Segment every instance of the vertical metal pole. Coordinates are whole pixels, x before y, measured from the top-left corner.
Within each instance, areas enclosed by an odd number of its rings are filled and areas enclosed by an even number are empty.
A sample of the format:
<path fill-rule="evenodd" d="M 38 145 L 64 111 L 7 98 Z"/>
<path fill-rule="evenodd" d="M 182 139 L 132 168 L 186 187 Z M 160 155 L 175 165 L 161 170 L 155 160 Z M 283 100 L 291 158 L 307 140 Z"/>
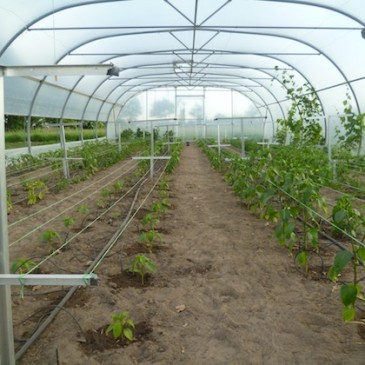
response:
<path fill-rule="evenodd" d="M 205 123 L 205 112 L 206 104 L 205 106 L 206 98 L 206 90 L 204 86 L 203 89 L 203 123 Z"/>
<path fill-rule="evenodd" d="M 7 217 L 7 202 L 6 179 L 5 150 L 5 144 L 4 93 L 4 79 L 2 70 L 0 67 L 0 195 L 0 274 L 9 274 L 8 232 Z M 12 317 L 11 294 L 10 285 L 0 285 L 0 365 L 15 365 Z"/>
<path fill-rule="evenodd" d="M 118 123 L 117 127 L 118 131 L 117 134 L 118 132 L 118 152 L 121 153 L 122 151 L 121 136 L 121 123 Z M 117 123 L 116 121 L 115 123 Z"/>
<path fill-rule="evenodd" d="M 167 125 L 167 134 L 168 150 L 169 155 L 171 151 L 171 144 L 169 144 L 173 141 L 170 141 L 169 128 Z"/>
<path fill-rule="evenodd" d="M 232 122 L 231 129 L 231 139 L 233 139 L 233 133 L 234 135 L 233 127 L 233 123 L 234 109 L 233 94 L 233 89 L 231 89 L 231 117 L 232 119 L 231 124 Z"/>
<path fill-rule="evenodd" d="M 327 140 L 328 146 L 328 157 L 330 163 L 332 159 L 332 144 L 331 140 L 332 136 L 330 126 L 331 128 L 330 117 L 329 115 L 328 118 L 325 119 L 325 123 L 327 120 L 327 134 L 328 142 Z"/>
<path fill-rule="evenodd" d="M 151 120 L 150 124 L 151 136 L 151 147 L 150 164 L 150 177 L 153 178 L 154 174 L 154 132 L 153 123 Z"/>
<path fill-rule="evenodd" d="M 63 165 L 64 177 L 67 179 L 69 179 L 70 175 L 69 174 L 68 162 L 67 155 L 66 140 L 65 135 L 65 131 L 63 123 L 61 123 L 60 126 L 60 135 L 61 147 L 63 150 L 64 154 Z"/>
<path fill-rule="evenodd" d="M 174 88 L 175 92 L 175 114 L 174 118 L 177 119 L 177 87 Z M 179 138 L 178 137 L 179 131 L 179 127 L 178 124 L 175 128 L 175 139 Z"/>
<path fill-rule="evenodd" d="M 28 154 L 30 154 L 32 153 L 31 148 L 31 116 L 29 115 L 27 119 L 26 130 L 26 136 L 27 142 Z"/>
<path fill-rule="evenodd" d="M 148 120 L 148 92 L 146 89 L 145 96 L 146 94 L 145 101 L 145 109 L 146 107 L 145 114 L 145 119 Z M 145 133 L 148 126 L 148 124 L 146 121 L 145 127 L 143 131 L 143 139 L 145 142 L 145 137 L 146 137 Z"/>
<path fill-rule="evenodd" d="M 82 147 L 84 145 L 83 130 L 83 122 L 81 122 L 80 125 L 80 137 Z"/>
<path fill-rule="evenodd" d="M 244 121 L 245 120 L 241 119 L 241 157 L 244 157 L 245 155 L 245 144 L 244 139 L 245 141 L 244 134 Z"/>
<path fill-rule="evenodd" d="M 220 126 L 221 125 L 217 124 L 217 137 L 218 151 L 219 157 L 221 154 L 221 150 L 220 135 Z"/>

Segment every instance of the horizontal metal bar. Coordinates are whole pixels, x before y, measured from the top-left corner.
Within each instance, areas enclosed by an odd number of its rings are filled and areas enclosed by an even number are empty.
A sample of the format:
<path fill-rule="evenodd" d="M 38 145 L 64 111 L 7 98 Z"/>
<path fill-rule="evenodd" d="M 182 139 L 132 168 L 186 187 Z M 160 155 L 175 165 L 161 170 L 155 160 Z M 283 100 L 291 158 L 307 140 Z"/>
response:
<path fill-rule="evenodd" d="M 247 120 L 254 119 L 267 119 L 267 116 L 263 117 L 227 117 L 217 118 L 213 119 L 216 121 L 223 120 L 227 120 L 244 119 L 249 119 Z"/>
<path fill-rule="evenodd" d="M 228 144 L 222 144 L 218 145 L 219 144 L 215 145 L 208 145 L 208 147 L 228 147 L 232 145 Z"/>
<path fill-rule="evenodd" d="M 27 274 L 21 275 L 17 274 L 0 274 L 0 285 L 19 285 L 23 286 L 28 285 L 56 286 L 94 286 L 98 285 L 98 276 L 94 274 Z"/>
<path fill-rule="evenodd" d="M 84 27 L 47 27 L 33 27 L 26 29 L 29 31 L 64 31 L 87 30 L 120 30 L 127 29 L 125 30 L 142 29 L 175 29 L 192 30 L 207 29 L 211 30 L 228 29 L 275 29 L 286 30 L 284 29 L 293 30 L 362 30 L 362 27 L 350 27 L 318 26 L 269 26 L 271 25 L 264 26 L 246 25 L 248 26 L 234 25 L 229 26 L 215 25 L 204 25 L 206 26 L 198 25 L 190 25 L 186 26 L 178 25 L 139 25 L 135 26 L 106 26 Z"/>
<path fill-rule="evenodd" d="M 74 126 L 79 126 L 84 124 L 81 122 L 77 122 L 79 123 L 57 123 L 53 124 L 47 123 L 43 125 L 46 127 L 50 127 L 48 128 L 56 127 L 65 126 L 63 127 Z"/>
<path fill-rule="evenodd" d="M 136 157 L 132 157 L 133 160 L 146 160 L 150 159 L 157 160 L 161 159 L 162 160 L 167 159 L 165 160 L 171 159 L 171 156 L 140 156 Z"/>
<path fill-rule="evenodd" d="M 69 76 L 92 75 L 107 75 L 107 70 L 113 66 L 110 64 L 95 64 L 91 65 L 85 64 L 83 65 L 46 65 L 42 66 L 38 65 L 26 66 L 10 66 L 0 67 L 0 71 L 2 71 L 3 75 L 7 77 L 36 76 Z"/>
<path fill-rule="evenodd" d="M 62 158 L 47 158 L 47 160 L 52 160 L 50 161 L 55 160 L 84 160 L 84 158 L 77 158 L 65 157 L 67 158 L 63 157 L 64 158 L 60 157 Z"/>

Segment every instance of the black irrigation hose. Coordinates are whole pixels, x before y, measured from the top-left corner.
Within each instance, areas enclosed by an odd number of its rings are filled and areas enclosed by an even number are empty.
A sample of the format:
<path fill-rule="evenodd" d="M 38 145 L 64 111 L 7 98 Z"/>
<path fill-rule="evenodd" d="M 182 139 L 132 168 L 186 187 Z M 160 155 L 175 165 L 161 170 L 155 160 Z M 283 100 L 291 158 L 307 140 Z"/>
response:
<path fill-rule="evenodd" d="M 31 337 L 27 339 L 23 346 L 16 352 L 15 357 L 16 361 L 20 359 L 31 345 L 33 344 L 44 331 L 48 327 L 68 301 L 73 295 L 78 288 L 78 286 L 73 286 L 63 298 L 60 302 L 50 314 L 45 321 L 41 323 L 39 327 L 34 331 Z M 112 238 L 99 254 L 94 260 L 85 272 L 86 274 L 91 272 L 104 254 L 114 242 L 115 238 L 119 236 L 119 234 L 124 228 L 128 221 L 136 201 L 141 188 L 146 181 L 148 181 L 148 178 L 145 178 L 140 184 L 136 192 L 132 203 L 127 215 L 117 232 L 113 236 Z"/>

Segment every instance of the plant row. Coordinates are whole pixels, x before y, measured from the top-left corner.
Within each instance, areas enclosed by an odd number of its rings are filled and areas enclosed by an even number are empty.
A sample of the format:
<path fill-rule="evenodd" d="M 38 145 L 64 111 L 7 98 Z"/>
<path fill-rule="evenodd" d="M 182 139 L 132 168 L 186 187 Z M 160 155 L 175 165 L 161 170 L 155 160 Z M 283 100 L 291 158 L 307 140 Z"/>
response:
<path fill-rule="evenodd" d="M 320 253 L 319 238 L 322 232 L 327 232 L 338 239 L 342 239 L 347 244 L 346 248 L 337 252 L 332 265 L 327 274 L 328 278 L 336 283 L 344 272 L 345 268 L 351 267 L 352 273 L 352 278 L 350 282 L 342 283 L 340 292 L 343 305 L 343 317 L 347 322 L 355 319 L 355 303 L 359 300 L 364 300 L 362 287 L 358 272 L 363 268 L 365 261 L 365 218 L 358 208 L 353 205 L 352 197 L 348 195 L 343 195 L 336 200 L 334 206 L 330 209 L 327 201 L 322 193 L 322 188 L 333 176 L 332 166 L 328 161 L 327 154 L 315 148 L 295 148 L 291 146 L 274 149 L 262 149 L 251 154 L 246 160 L 231 154 L 227 163 L 224 155 L 219 156 L 216 150 L 207 148 L 204 142 L 199 142 L 200 146 L 207 155 L 214 168 L 225 172 L 226 181 L 232 186 L 235 192 L 246 206 L 262 218 L 275 223 L 275 235 L 280 245 L 287 248 L 295 257 L 296 263 L 307 272 L 310 264 L 311 257 Z"/>
<path fill-rule="evenodd" d="M 166 174 L 159 184 L 158 189 L 158 198 L 153 201 L 149 208 L 147 213 L 140 219 L 139 224 L 141 227 L 138 242 L 141 247 L 142 253 L 135 254 L 125 271 L 138 275 L 141 281 L 143 287 L 146 283 L 146 277 L 157 273 L 157 265 L 149 255 L 156 251 L 162 242 L 162 234 L 159 229 L 163 216 L 167 212 L 171 205 L 169 199 L 170 185 L 168 181 L 168 177 L 174 170 L 178 164 L 182 147 L 180 143 L 172 148 L 171 157 L 165 169 Z M 121 340 L 134 341 L 135 321 L 129 317 L 129 311 L 125 311 L 112 314 L 112 322 L 107 326 L 106 334 L 112 331 L 113 337 L 116 341 Z"/>

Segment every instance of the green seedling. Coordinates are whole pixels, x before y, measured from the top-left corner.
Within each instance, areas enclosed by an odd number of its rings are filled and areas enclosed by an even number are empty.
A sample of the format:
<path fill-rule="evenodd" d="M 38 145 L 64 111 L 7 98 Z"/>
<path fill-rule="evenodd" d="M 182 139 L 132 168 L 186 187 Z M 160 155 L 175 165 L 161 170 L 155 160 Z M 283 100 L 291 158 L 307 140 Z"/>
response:
<path fill-rule="evenodd" d="M 67 228 L 71 227 L 75 222 L 75 220 L 71 217 L 65 217 L 63 220 L 64 226 Z"/>
<path fill-rule="evenodd" d="M 63 190 L 67 188 L 69 184 L 69 183 L 68 179 L 64 178 L 60 178 L 57 183 L 56 185 L 56 189 L 58 192 Z"/>
<path fill-rule="evenodd" d="M 28 205 L 35 205 L 38 200 L 42 200 L 44 198 L 44 194 L 48 191 L 48 188 L 44 182 L 40 180 L 32 180 L 25 183 L 24 182 L 24 186 L 27 192 L 28 198 Z"/>
<path fill-rule="evenodd" d="M 159 216 L 163 213 L 165 213 L 168 209 L 168 205 L 164 203 L 163 202 L 163 201 L 158 201 L 160 202 L 153 203 L 151 206 L 151 211 L 155 213 Z M 164 201 L 166 201 L 168 200 L 164 199 Z"/>
<path fill-rule="evenodd" d="M 86 215 L 90 213 L 90 211 L 89 207 L 85 204 L 84 204 L 80 206 L 78 210 L 79 213 Z"/>
<path fill-rule="evenodd" d="M 47 243 L 49 248 L 49 252 L 50 254 L 56 251 L 57 250 L 56 246 L 60 243 L 61 239 L 60 234 L 57 232 L 53 230 L 46 230 L 42 235 L 42 237 L 43 241 Z"/>
<path fill-rule="evenodd" d="M 155 217 L 152 213 L 148 213 L 142 218 L 141 223 L 144 227 L 150 226 L 150 229 L 154 229 L 159 223 L 160 222 L 159 218 Z"/>
<path fill-rule="evenodd" d="M 120 313 L 116 314 L 113 314 L 112 317 L 113 322 L 109 325 L 106 331 L 106 333 L 112 332 L 115 340 L 119 339 L 119 338 L 123 337 L 130 341 L 134 340 L 134 335 L 133 330 L 134 332 L 135 326 L 134 322 L 132 319 L 128 319 L 129 315 L 129 313 L 125 311 L 125 312 Z"/>
<path fill-rule="evenodd" d="M 150 230 L 146 232 L 143 232 L 140 236 L 140 242 L 145 246 L 146 246 L 150 253 L 152 253 L 152 249 L 157 239 L 161 241 L 161 235 L 160 233 L 153 229 Z"/>
<path fill-rule="evenodd" d="M 106 199 L 109 199 L 111 197 L 112 193 L 111 189 L 107 188 L 103 188 L 101 191 L 101 196 Z"/>
<path fill-rule="evenodd" d="M 7 212 L 9 213 L 12 209 L 13 205 L 12 204 L 11 194 L 9 190 L 7 190 Z"/>
<path fill-rule="evenodd" d="M 101 209 L 105 208 L 106 206 L 106 204 L 103 199 L 97 199 L 96 202 L 95 201 L 97 207 Z"/>
<path fill-rule="evenodd" d="M 170 189 L 170 185 L 166 180 L 162 180 L 159 186 L 160 190 L 168 190 Z"/>
<path fill-rule="evenodd" d="M 19 258 L 13 261 L 12 261 L 11 265 L 10 270 L 12 274 L 23 274 L 33 269 L 36 265 L 36 263 L 29 259 L 23 258 Z"/>
<path fill-rule="evenodd" d="M 117 181 L 113 184 L 113 188 L 115 192 L 119 192 L 122 191 L 124 186 L 122 182 L 118 181 Z"/>
<path fill-rule="evenodd" d="M 143 255 L 139 255 L 135 256 L 130 265 L 128 270 L 135 273 L 140 274 L 141 278 L 142 285 L 144 285 L 144 281 L 146 273 L 154 273 L 157 271 L 155 263 L 149 258 Z"/>

